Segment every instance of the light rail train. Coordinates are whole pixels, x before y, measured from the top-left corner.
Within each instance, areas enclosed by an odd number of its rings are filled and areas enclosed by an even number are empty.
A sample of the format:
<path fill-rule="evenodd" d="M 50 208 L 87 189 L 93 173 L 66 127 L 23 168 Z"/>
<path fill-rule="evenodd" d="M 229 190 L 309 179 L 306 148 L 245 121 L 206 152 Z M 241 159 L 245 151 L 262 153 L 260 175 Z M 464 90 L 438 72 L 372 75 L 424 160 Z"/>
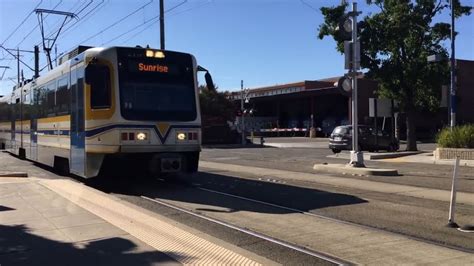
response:
<path fill-rule="evenodd" d="M 86 178 L 96 176 L 108 165 L 113 167 L 117 166 L 117 162 L 126 167 L 146 167 L 156 174 L 167 172 L 197 172 L 201 143 L 201 121 L 197 80 L 197 71 L 201 69 L 192 55 L 184 53 L 137 47 L 120 47 L 94 48 L 81 46 L 60 59 L 60 65 L 42 76 L 14 89 L 11 95 L 0 97 L 0 147 L 27 159 L 54 167 L 62 172 L 69 172 Z M 206 73 L 207 86 L 213 86 L 211 77 Z"/>

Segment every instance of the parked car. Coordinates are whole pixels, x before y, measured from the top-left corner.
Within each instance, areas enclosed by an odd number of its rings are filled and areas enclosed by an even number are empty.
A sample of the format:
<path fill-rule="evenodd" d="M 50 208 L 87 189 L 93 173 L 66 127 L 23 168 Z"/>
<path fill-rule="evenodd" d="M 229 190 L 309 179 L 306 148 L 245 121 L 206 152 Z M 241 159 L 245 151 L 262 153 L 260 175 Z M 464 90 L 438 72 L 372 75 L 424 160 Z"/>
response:
<path fill-rule="evenodd" d="M 399 144 L 398 140 L 392 138 L 389 134 L 385 132 L 379 131 L 376 137 L 375 131 L 372 127 L 364 125 L 359 125 L 358 128 L 359 149 L 362 151 L 376 151 L 380 150 L 395 151 L 399 149 Z M 338 153 L 342 150 L 352 150 L 352 125 L 346 125 L 344 126 L 339 126 L 334 129 L 329 138 L 329 147 L 334 153 Z"/>

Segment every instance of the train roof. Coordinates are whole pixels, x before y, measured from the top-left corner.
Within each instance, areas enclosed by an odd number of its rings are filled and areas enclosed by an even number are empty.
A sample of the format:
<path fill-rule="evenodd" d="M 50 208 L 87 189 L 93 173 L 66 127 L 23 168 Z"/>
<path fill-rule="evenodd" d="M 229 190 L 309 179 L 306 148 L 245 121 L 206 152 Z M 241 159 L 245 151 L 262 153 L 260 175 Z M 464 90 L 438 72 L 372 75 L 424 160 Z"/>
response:
<path fill-rule="evenodd" d="M 30 89 L 32 85 L 39 84 L 44 84 L 57 77 L 61 75 L 68 70 L 71 64 L 71 60 L 79 56 L 83 55 L 83 57 L 90 57 L 98 54 L 106 50 L 119 48 L 132 49 L 143 49 L 160 50 L 160 49 L 149 47 L 144 47 L 138 46 L 132 47 L 118 46 L 102 47 L 82 46 L 82 45 L 77 47 L 63 56 L 59 60 L 59 65 L 41 76 L 26 83 L 22 86 L 18 88 L 14 87 L 12 95 L 15 95 L 19 88 Z M 181 52 L 168 50 L 164 50 L 167 52 L 189 54 Z M 5 96 L 4 97 L 0 97 L 0 99 L 11 98 Z"/>

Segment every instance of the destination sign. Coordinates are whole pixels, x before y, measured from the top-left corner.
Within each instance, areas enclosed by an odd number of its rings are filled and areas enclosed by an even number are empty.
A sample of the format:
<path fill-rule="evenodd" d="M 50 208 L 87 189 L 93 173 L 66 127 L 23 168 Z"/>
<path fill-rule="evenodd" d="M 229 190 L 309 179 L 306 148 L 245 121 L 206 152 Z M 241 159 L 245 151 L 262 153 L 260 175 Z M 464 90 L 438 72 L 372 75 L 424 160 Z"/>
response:
<path fill-rule="evenodd" d="M 171 64 L 163 60 L 148 60 L 145 59 L 141 60 L 132 60 L 128 62 L 128 71 L 136 73 L 160 74 L 171 75 L 176 76 L 174 75 L 179 75 L 180 71 L 178 66 L 174 64 Z"/>
<path fill-rule="evenodd" d="M 168 66 L 164 65 L 156 64 L 152 64 L 138 63 L 138 71 L 145 72 L 153 72 L 168 73 L 169 71 L 169 70 Z"/>

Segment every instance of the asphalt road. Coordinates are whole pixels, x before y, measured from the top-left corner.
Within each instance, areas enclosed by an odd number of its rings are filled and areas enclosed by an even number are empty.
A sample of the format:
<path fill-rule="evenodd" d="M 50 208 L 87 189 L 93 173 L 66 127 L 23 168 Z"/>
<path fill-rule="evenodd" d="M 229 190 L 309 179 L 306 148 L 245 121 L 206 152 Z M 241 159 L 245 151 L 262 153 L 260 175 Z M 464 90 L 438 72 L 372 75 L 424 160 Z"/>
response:
<path fill-rule="evenodd" d="M 345 159 L 327 158 L 333 153 L 327 148 L 277 148 L 267 147 L 265 148 L 245 148 L 223 149 L 204 149 L 201 154 L 201 160 L 224 163 L 253 166 L 259 167 L 317 174 L 313 169 L 313 165 L 317 163 L 338 163 L 343 164 L 349 162 Z M 415 163 L 372 161 L 365 161 L 366 167 L 397 169 L 400 175 L 395 177 L 371 176 L 351 176 L 352 178 L 357 179 L 369 180 L 396 184 L 400 184 L 430 188 L 447 190 L 451 190 L 453 167 L 449 165 L 440 165 Z M 470 192 L 474 192 L 474 167 L 460 166 L 458 173 L 458 191 Z"/>

